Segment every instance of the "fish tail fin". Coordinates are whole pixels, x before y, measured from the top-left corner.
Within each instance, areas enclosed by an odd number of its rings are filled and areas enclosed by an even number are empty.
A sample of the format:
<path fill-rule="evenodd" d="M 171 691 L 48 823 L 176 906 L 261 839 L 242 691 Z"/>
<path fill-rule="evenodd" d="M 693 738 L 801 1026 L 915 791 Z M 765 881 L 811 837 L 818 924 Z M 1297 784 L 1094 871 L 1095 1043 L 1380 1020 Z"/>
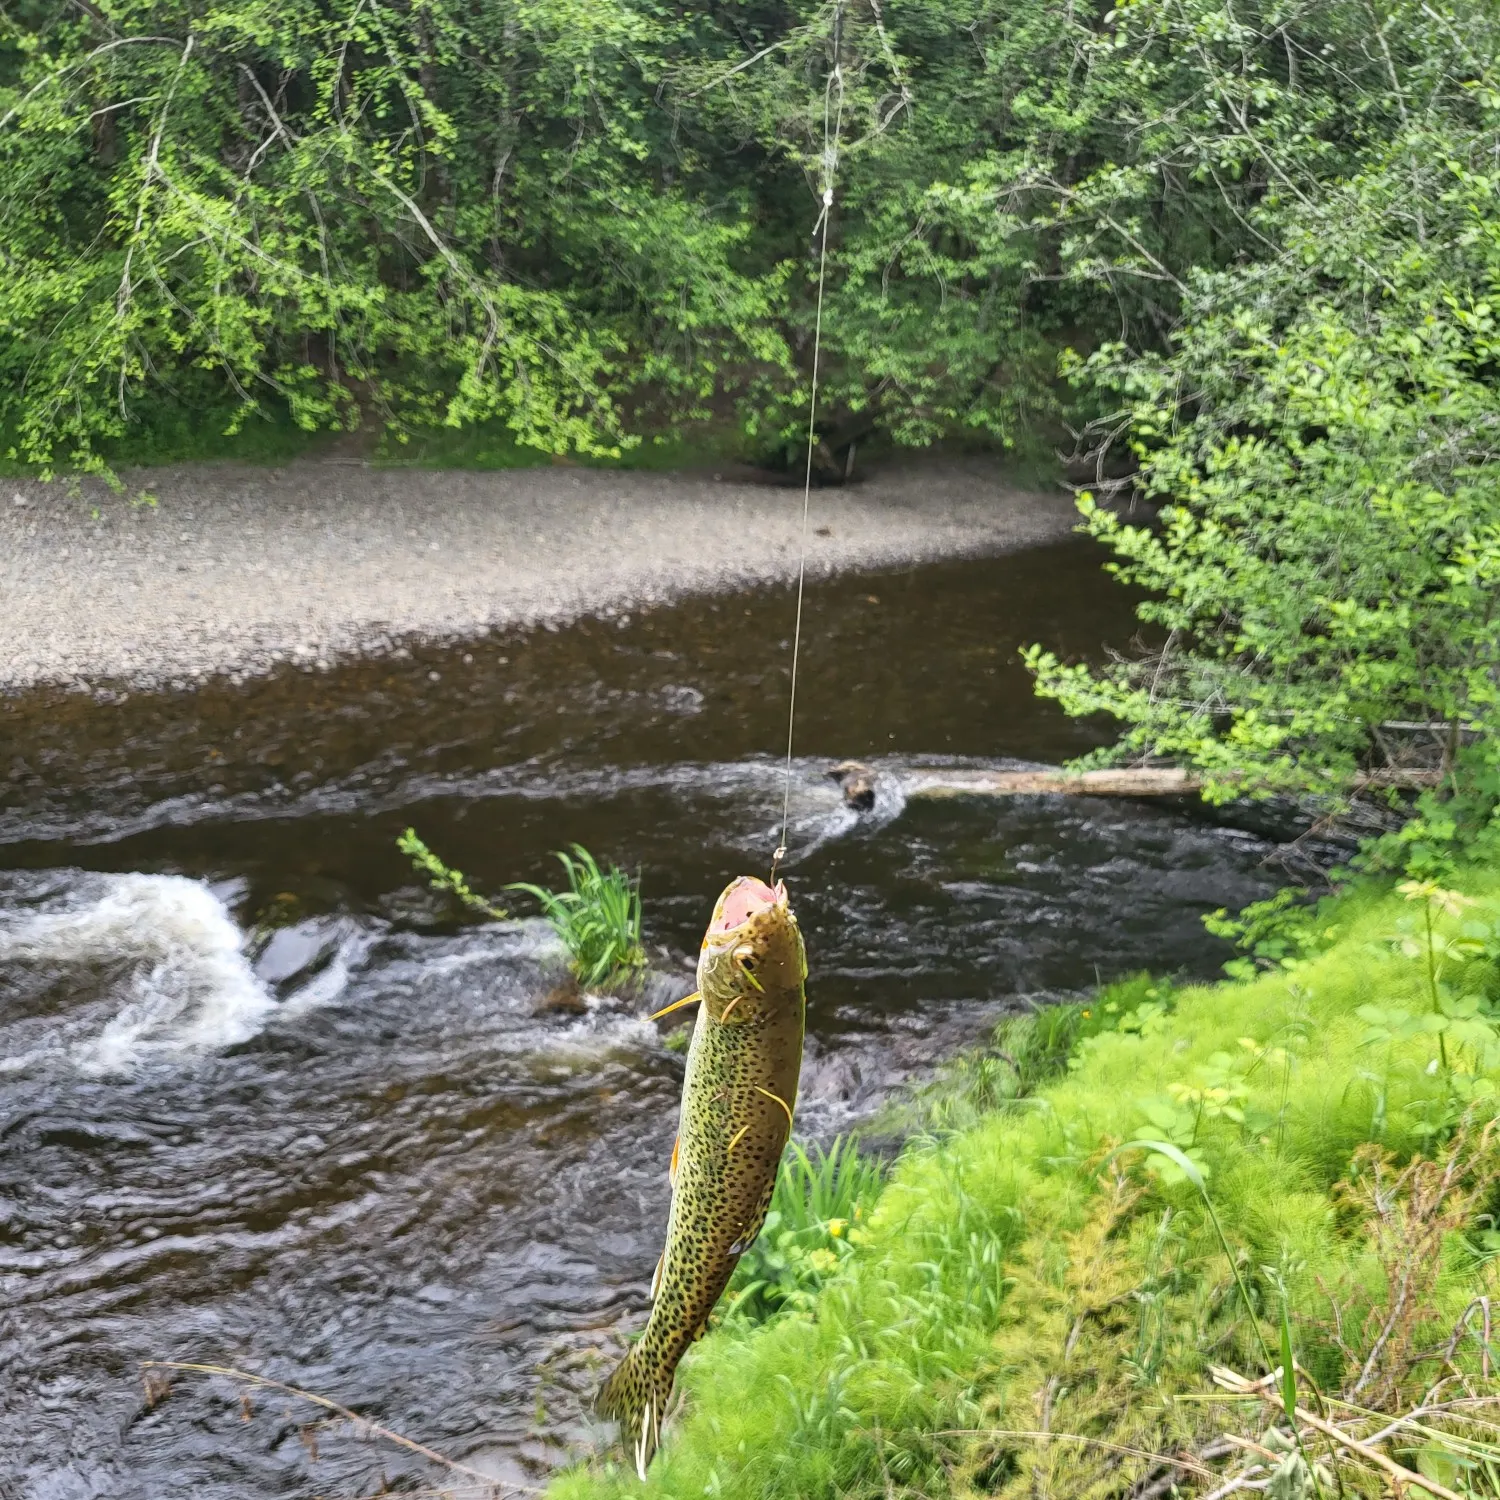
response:
<path fill-rule="evenodd" d="M 618 1419 L 622 1442 L 632 1449 L 637 1472 L 641 1480 L 646 1479 L 646 1470 L 659 1443 L 661 1424 L 672 1389 L 674 1372 L 653 1355 L 643 1340 L 632 1347 L 600 1389 L 595 1401 L 595 1408 L 601 1415 Z"/>

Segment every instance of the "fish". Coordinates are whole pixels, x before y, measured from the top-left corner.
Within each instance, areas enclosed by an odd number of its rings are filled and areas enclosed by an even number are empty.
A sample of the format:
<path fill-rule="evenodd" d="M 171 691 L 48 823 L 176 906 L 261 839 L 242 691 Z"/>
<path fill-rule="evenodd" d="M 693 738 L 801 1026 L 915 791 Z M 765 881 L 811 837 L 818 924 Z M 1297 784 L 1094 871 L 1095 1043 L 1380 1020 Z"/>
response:
<path fill-rule="evenodd" d="M 697 966 L 698 991 L 655 1014 L 661 1015 L 698 1001 L 699 1009 L 687 1056 L 678 1131 L 669 1169 L 672 1192 L 665 1243 L 652 1284 L 652 1308 L 643 1333 L 602 1386 L 594 1402 L 599 1415 L 616 1419 L 642 1481 L 659 1440 L 679 1361 L 703 1331 L 741 1256 L 761 1232 L 769 1207 L 782 1154 L 791 1133 L 803 1051 L 807 965 L 804 944 L 782 881 L 772 887 L 755 877 L 740 876 L 721 893 L 704 937 Z"/>

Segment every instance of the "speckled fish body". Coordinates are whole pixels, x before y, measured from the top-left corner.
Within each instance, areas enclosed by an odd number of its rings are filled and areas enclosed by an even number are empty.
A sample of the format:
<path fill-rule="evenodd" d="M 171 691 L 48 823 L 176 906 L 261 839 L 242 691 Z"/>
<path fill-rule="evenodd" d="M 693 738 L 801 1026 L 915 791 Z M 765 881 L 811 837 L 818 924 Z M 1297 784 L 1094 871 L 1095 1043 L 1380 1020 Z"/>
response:
<path fill-rule="evenodd" d="M 664 1249 L 653 1286 L 653 1307 L 643 1334 L 600 1391 L 597 1404 L 602 1414 L 616 1417 L 642 1478 L 656 1448 L 678 1361 L 703 1330 L 742 1253 L 753 1243 L 766 1217 L 781 1156 L 790 1134 L 803 1049 L 806 963 L 802 940 L 782 884 L 772 888 L 752 877 L 739 877 L 720 896 L 698 960 L 699 1010 L 687 1058 L 678 1137 L 672 1160 L 673 1194 Z"/>

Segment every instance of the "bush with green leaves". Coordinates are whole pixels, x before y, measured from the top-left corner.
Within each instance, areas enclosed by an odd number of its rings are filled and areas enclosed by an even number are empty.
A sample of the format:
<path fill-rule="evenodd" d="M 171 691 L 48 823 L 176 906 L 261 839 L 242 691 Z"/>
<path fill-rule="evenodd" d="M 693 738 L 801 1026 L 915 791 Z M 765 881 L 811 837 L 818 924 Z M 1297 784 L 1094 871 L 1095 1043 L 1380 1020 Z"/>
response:
<path fill-rule="evenodd" d="M 1027 653 L 1040 690 L 1075 715 L 1112 714 L 1124 728 L 1119 742 L 1096 759 L 1169 760 L 1200 772 L 1211 800 L 1288 791 L 1343 804 L 1360 784 L 1432 785 L 1450 807 L 1404 837 L 1429 844 L 1481 833 L 1500 792 L 1500 612 L 1500 378 L 1496 358 L 1500 244 L 1494 228 L 1500 193 L 1500 81 L 1489 20 L 1459 12 L 1460 25 L 1435 26 L 1425 47 L 1410 32 L 1414 17 L 1399 17 L 1402 124 L 1387 141 L 1367 146 L 1360 170 L 1313 193 L 1292 182 L 1271 184 L 1255 221 L 1268 246 L 1249 263 L 1219 270 L 1197 269 L 1185 277 L 1182 320 L 1162 352 L 1107 343 L 1075 370 L 1118 404 L 1109 431 L 1140 463 L 1133 485 L 1162 506 L 1159 523 L 1135 522 L 1086 493 L 1081 502 L 1086 527 L 1115 553 L 1117 574 L 1147 592 L 1138 612 L 1154 633 L 1146 651 L 1100 668 L 1064 663 L 1040 647 Z"/>
<path fill-rule="evenodd" d="M 1098 413 L 1097 392 L 1076 399 L 1054 380 L 1056 350 L 1114 339 L 1152 355 L 1202 295 L 1202 278 L 1278 264 L 1289 243 L 1281 221 L 1324 203 L 1341 238 L 1346 184 L 1404 133 L 1448 129 L 1455 92 L 1483 101 L 1495 22 L 1483 6 L 1409 0 L 1137 0 L 1129 6 L 1037 0 L 780 0 L 672 11 L 637 0 L 472 6 L 333 0 L 229 0 L 211 10 L 173 0 L 18 0 L 0 19 L 0 432 L 14 458 L 49 467 L 101 467 L 167 407 L 191 414 L 185 431 L 288 423 L 309 431 L 380 424 L 394 437 L 497 424 L 534 451 L 615 455 L 643 430 L 729 415 L 762 452 L 793 444 L 806 419 L 822 195 L 830 187 L 821 437 L 834 447 L 873 428 L 905 444 L 968 434 L 1004 444 L 1058 435 L 1058 416 Z M 1397 213 L 1420 240 L 1433 179 L 1421 166 Z"/>
<path fill-rule="evenodd" d="M 557 892 L 533 883 L 518 882 L 507 887 L 533 896 L 569 954 L 571 970 L 581 985 L 595 986 L 624 982 L 645 965 L 646 957 L 641 941 L 642 911 L 638 880 L 616 867 L 602 868 L 586 848 L 574 843 L 570 851 L 555 852 L 565 874 L 568 888 Z"/>

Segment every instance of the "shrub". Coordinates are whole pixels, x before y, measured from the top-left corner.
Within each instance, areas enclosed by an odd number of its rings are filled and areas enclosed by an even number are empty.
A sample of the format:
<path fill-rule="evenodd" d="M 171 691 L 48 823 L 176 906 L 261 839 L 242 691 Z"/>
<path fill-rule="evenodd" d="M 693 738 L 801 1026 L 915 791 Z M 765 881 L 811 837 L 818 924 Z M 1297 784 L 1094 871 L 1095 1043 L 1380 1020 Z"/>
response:
<path fill-rule="evenodd" d="M 1104 345 L 1076 370 L 1120 403 L 1109 427 L 1138 460 L 1133 488 L 1161 505 L 1160 524 L 1132 523 L 1088 493 L 1080 501 L 1086 528 L 1115 553 L 1115 573 L 1144 591 L 1137 613 L 1153 630 L 1137 655 L 1098 667 L 1066 663 L 1038 647 L 1026 652 L 1040 691 L 1077 716 L 1109 712 L 1123 725 L 1122 739 L 1103 758 L 1171 759 L 1200 773 L 1209 799 L 1309 792 L 1340 806 L 1358 788 L 1440 786 L 1448 808 L 1429 807 L 1426 823 L 1450 841 L 1482 833 L 1500 796 L 1495 745 L 1500 622 L 1493 605 L 1500 564 L 1500 383 L 1495 379 L 1493 289 L 1500 278 L 1500 243 L 1493 233 L 1500 117 L 1491 67 L 1437 69 L 1428 114 L 1371 156 L 1366 168 L 1317 196 L 1283 200 L 1269 232 L 1277 253 L 1226 271 L 1194 270 L 1185 286 L 1184 315 L 1165 352 Z"/>

